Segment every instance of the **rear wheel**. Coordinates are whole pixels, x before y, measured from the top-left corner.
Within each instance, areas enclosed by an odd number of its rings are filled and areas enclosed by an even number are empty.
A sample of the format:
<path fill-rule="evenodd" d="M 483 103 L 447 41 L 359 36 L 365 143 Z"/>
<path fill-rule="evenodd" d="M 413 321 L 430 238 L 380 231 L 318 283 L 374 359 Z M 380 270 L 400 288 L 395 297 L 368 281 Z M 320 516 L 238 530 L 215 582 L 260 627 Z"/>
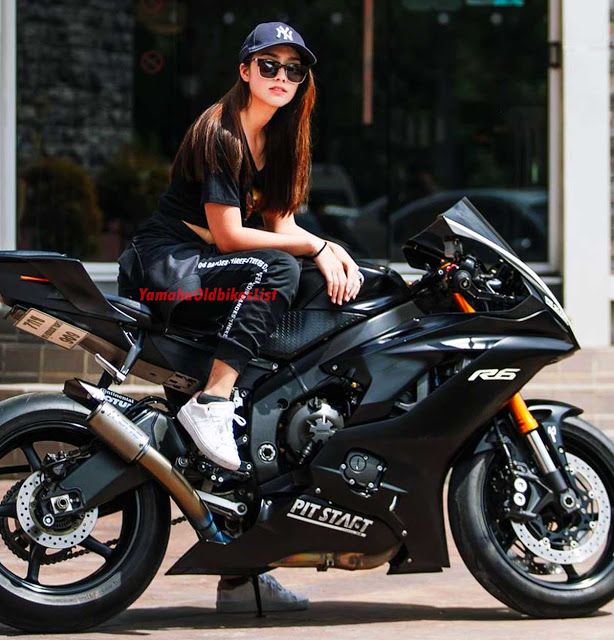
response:
<path fill-rule="evenodd" d="M 542 509 L 536 517 L 523 522 L 510 519 L 508 510 L 510 497 L 505 484 L 509 479 L 507 458 L 501 450 L 484 452 L 462 462 L 454 469 L 449 490 L 449 510 L 452 532 L 460 554 L 475 578 L 495 597 L 512 608 L 535 617 L 574 617 L 588 615 L 614 598 L 614 539 L 611 510 L 614 503 L 614 445 L 602 432 L 580 418 L 568 416 L 561 425 L 568 461 L 577 483 L 577 493 L 583 509 L 573 514 L 564 515 L 549 507 Z M 537 468 L 528 470 L 538 475 Z"/>
<path fill-rule="evenodd" d="M 143 484 L 84 514 L 71 515 L 70 500 L 64 499 L 63 512 L 52 515 L 40 496 L 51 474 L 68 464 L 67 459 L 90 454 L 93 437 L 80 413 L 58 409 L 21 415 L 0 427 L 0 621 L 23 630 L 37 632 L 68 632 L 81 630 L 97 625 L 128 607 L 145 589 L 154 577 L 165 554 L 170 529 L 170 505 L 168 497 L 153 481 Z"/>

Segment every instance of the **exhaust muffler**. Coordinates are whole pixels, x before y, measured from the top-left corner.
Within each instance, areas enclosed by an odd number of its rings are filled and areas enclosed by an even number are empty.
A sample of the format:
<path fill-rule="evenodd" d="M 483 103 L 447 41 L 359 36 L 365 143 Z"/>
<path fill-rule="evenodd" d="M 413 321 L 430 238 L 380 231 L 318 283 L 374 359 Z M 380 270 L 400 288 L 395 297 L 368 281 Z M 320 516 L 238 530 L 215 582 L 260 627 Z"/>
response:
<path fill-rule="evenodd" d="M 90 429 L 127 463 L 137 463 L 143 467 L 167 490 L 196 531 L 201 539 L 224 544 L 230 540 L 224 533 L 218 530 L 208 507 L 200 498 L 196 491 L 182 475 L 174 469 L 168 459 L 151 446 L 148 435 L 107 401 L 103 401 L 95 407 L 86 420 Z"/>

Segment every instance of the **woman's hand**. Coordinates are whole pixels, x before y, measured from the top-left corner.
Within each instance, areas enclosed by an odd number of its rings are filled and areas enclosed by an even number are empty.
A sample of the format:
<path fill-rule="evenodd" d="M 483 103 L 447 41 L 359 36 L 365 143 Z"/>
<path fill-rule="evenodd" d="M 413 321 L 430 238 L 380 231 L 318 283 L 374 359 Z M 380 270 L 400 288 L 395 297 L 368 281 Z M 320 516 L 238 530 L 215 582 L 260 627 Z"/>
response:
<path fill-rule="evenodd" d="M 342 304 L 356 296 L 362 284 L 363 278 L 356 265 L 347 252 L 335 243 L 328 241 L 327 247 L 313 260 L 326 279 L 329 295 L 333 303 Z"/>
<path fill-rule="evenodd" d="M 343 265 L 347 280 L 346 290 L 344 300 L 347 301 L 356 297 L 364 281 L 364 276 L 360 271 L 359 267 L 346 250 L 337 243 L 329 241 L 329 245 Z"/>
<path fill-rule="evenodd" d="M 325 278 L 327 285 L 327 292 L 333 303 L 342 304 L 343 296 L 346 288 L 347 278 L 342 263 L 332 250 L 329 243 L 324 248 L 318 256 L 312 259 Z"/>

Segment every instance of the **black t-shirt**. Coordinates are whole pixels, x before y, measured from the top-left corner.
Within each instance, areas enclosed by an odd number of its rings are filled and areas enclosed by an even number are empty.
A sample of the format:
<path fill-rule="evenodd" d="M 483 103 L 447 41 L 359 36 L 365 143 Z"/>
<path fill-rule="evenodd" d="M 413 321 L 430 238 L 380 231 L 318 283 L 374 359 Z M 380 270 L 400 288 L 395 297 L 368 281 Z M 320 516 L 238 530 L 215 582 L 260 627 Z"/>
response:
<path fill-rule="evenodd" d="M 258 172 L 248 147 L 247 153 L 252 169 L 253 178 L 250 185 L 247 180 L 235 180 L 228 163 L 221 155 L 219 156 L 221 171 L 214 173 L 205 169 L 204 181 L 189 181 L 177 175 L 172 179 L 168 189 L 159 199 L 159 212 L 204 228 L 209 228 L 204 207 L 205 203 L 216 203 L 240 207 L 244 227 L 264 228 L 258 205 L 264 185 L 265 166 Z"/>

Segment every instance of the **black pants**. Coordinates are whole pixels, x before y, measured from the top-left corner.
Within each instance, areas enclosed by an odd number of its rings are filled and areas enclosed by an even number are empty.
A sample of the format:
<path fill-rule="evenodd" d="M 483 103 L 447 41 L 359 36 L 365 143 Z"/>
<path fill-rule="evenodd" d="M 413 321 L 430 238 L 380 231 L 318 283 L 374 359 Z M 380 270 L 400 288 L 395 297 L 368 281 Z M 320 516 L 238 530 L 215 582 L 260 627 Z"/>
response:
<path fill-rule="evenodd" d="M 129 248 L 120 256 L 119 293 L 150 305 L 161 321 L 167 326 L 174 323 L 207 333 L 214 332 L 219 340 L 214 357 L 223 361 L 241 373 L 249 360 L 257 356 L 263 343 L 274 331 L 280 318 L 289 308 L 297 293 L 301 270 L 301 261 L 286 251 L 274 249 L 263 249 L 221 254 L 216 245 L 207 244 L 182 222 L 157 212 L 139 228 Z"/>

